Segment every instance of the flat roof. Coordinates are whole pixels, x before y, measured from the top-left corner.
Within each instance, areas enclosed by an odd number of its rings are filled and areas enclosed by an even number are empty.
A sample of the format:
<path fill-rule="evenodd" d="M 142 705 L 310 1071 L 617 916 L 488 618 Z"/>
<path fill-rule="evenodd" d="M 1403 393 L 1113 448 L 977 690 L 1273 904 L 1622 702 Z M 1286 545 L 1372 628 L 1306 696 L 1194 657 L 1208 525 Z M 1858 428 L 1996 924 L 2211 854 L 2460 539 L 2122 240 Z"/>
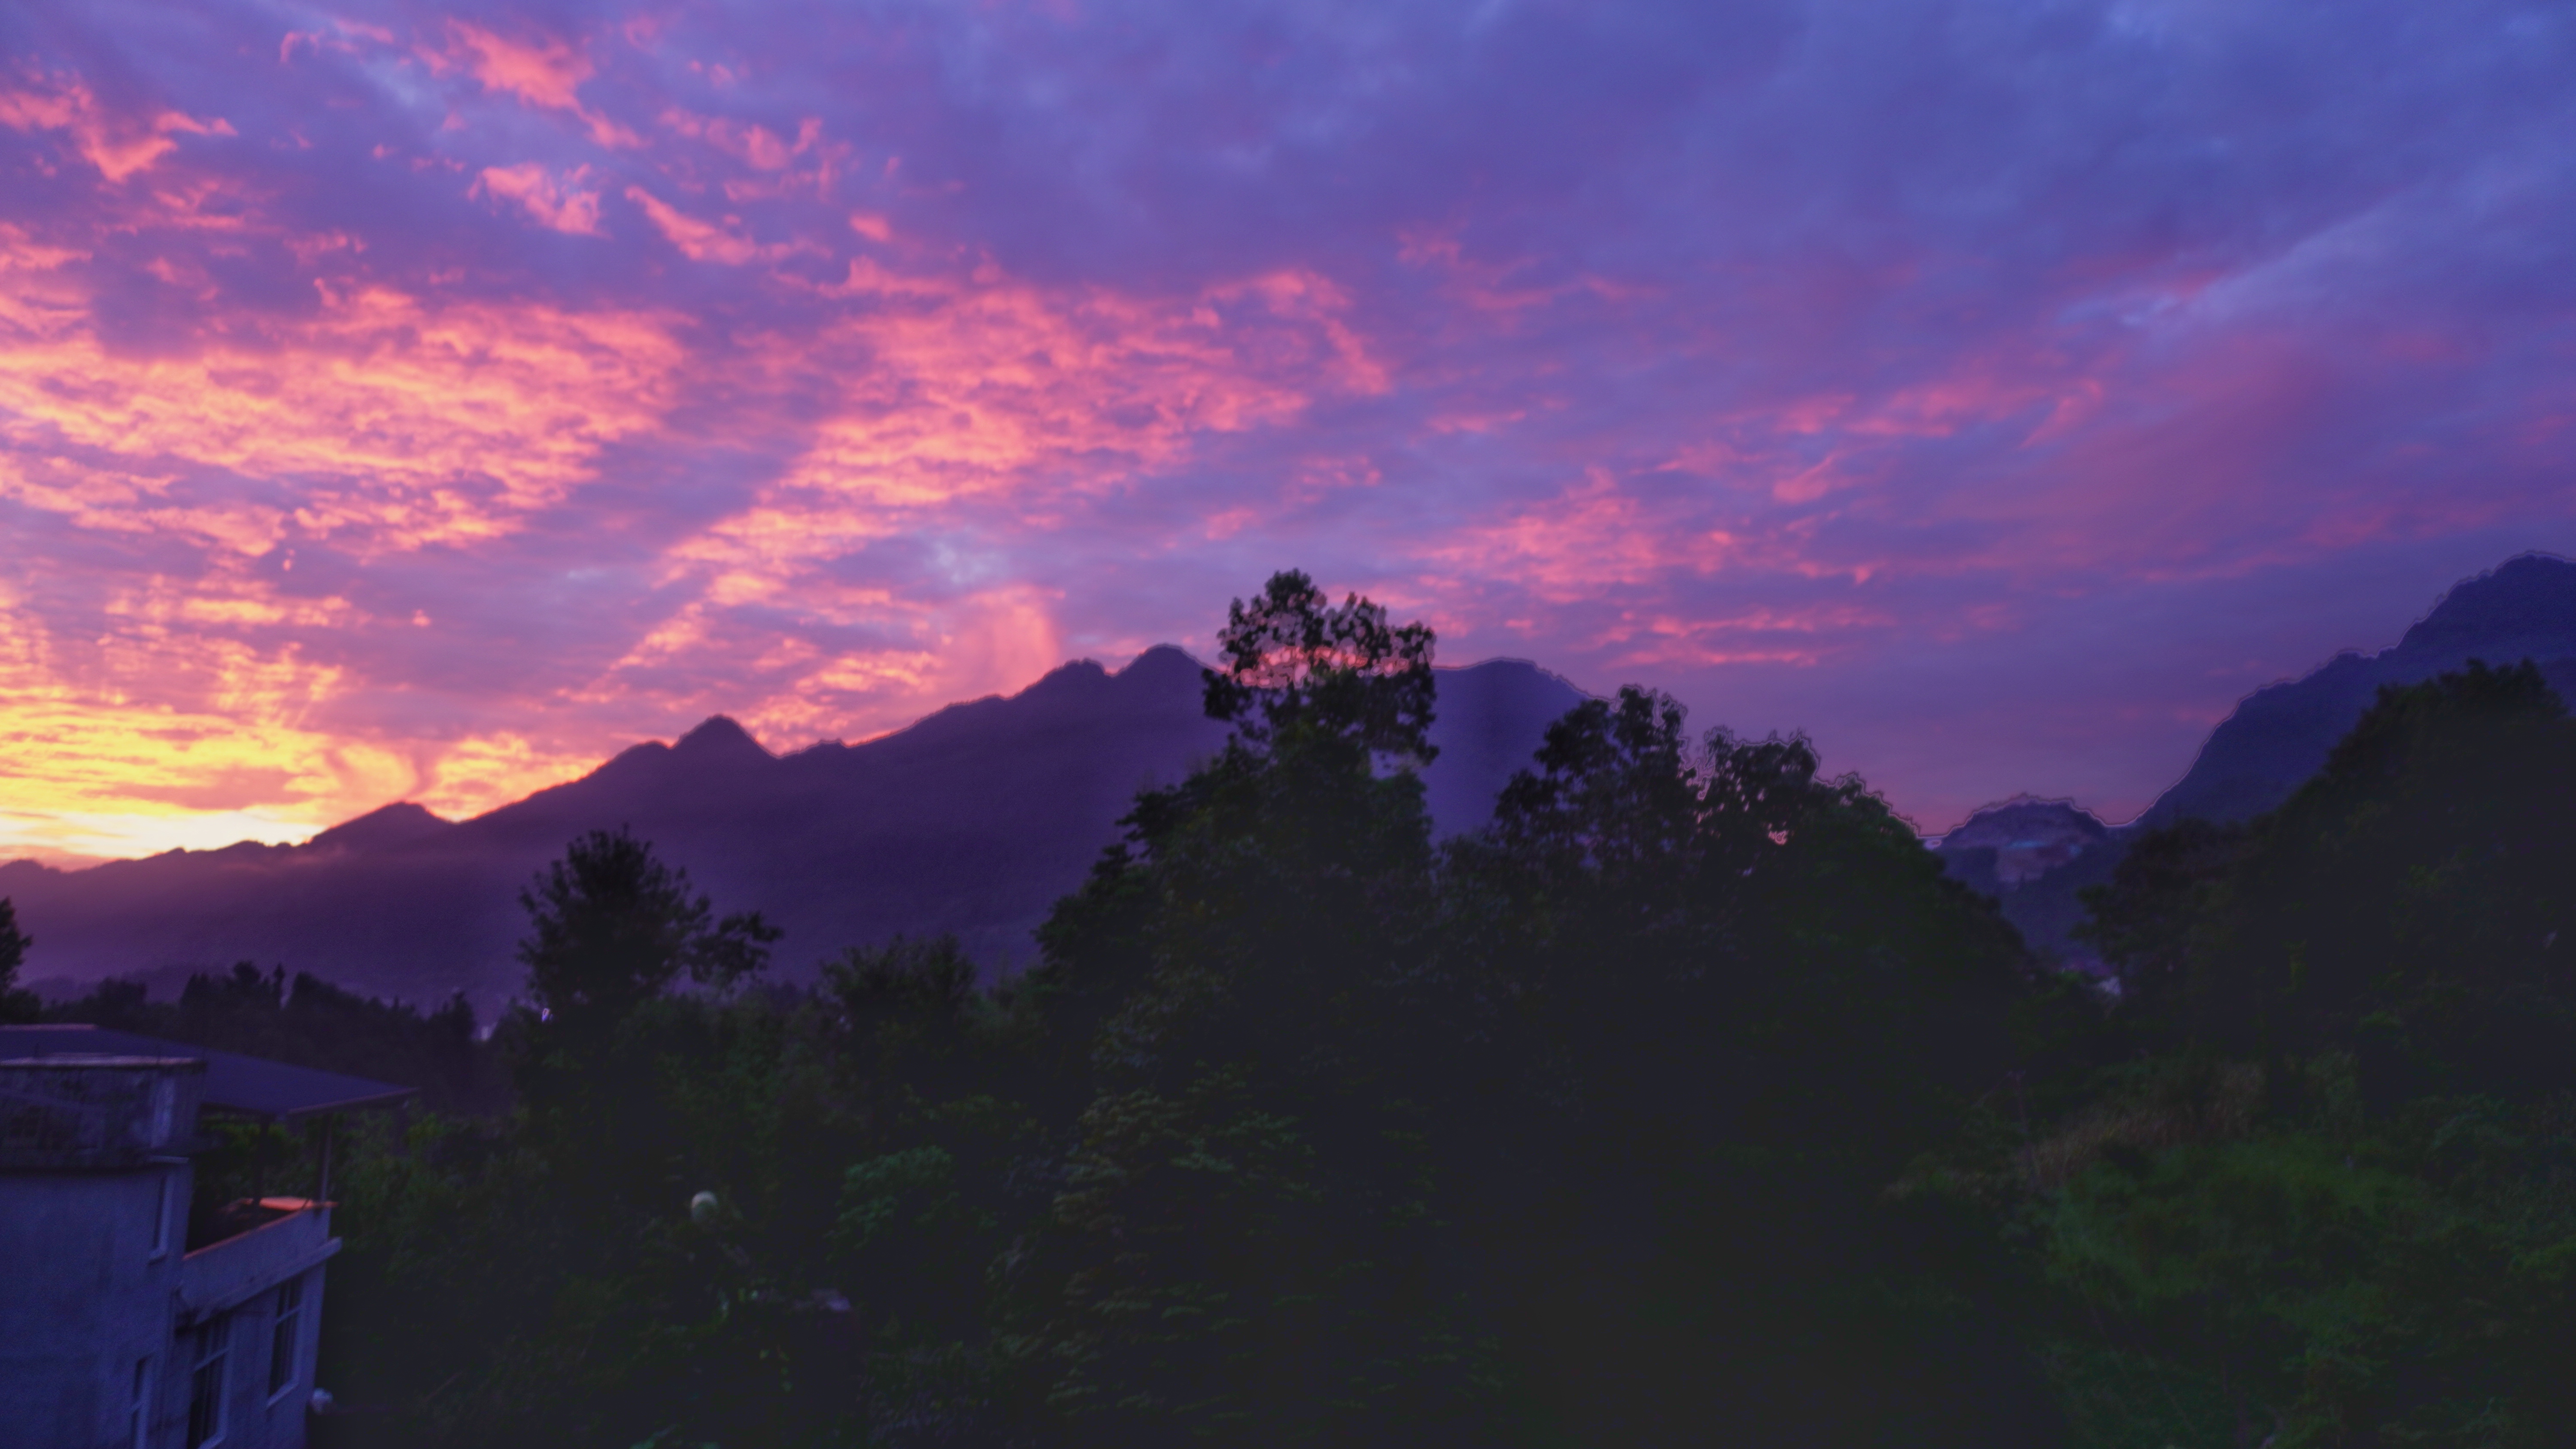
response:
<path fill-rule="evenodd" d="M 326 1112 L 387 1105 L 415 1094 L 416 1089 L 88 1025 L 0 1026 L 0 1058 L 37 1059 L 56 1054 L 198 1060 L 205 1063 L 204 1105 L 281 1122 Z"/>

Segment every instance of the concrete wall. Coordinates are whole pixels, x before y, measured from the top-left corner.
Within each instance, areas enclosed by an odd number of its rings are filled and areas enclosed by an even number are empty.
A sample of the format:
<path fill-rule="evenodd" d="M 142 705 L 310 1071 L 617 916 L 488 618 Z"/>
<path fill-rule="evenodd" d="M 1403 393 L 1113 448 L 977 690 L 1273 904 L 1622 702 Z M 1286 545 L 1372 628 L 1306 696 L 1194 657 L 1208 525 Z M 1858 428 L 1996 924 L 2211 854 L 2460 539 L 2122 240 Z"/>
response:
<path fill-rule="evenodd" d="M 218 1316 L 229 1320 L 221 1449 L 301 1449 L 306 1440 L 306 1406 L 312 1389 L 324 1271 L 318 1265 L 294 1276 L 303 1283 L 303 1297 L 294 1332 L 295 1367 L 291 1379 L 272 1393 L 270 1384 L 278 1292 L 274 1282 L 220 1315 L 210 1315 L 177 1334 L 172 1352 L 174 1390 L 163 1398 L 169 1416 L 166 1435 L 153 1441 L 157 1445 L 183 1445 L 188 1422 L 196 1333 Z"/>
<path fill-rule="evenodd" d="M 158 1422 L 168 1418 L 170 1331 L 180 1281 L 189 1168 L 180 1160 L 113 1172 L 12 1172 L 0 1177 L 0 1335 L 0 1449 L 49 1449 L 129 1443 L 128 1417 L 136 1362 L 152 1360 Z M 165 1192 L 173 1194 L 166 1250 L 156 1251 L 155 1234 Z"/>
<path fill-rule="evenodd" d="M 179 1284 L 181 1319 L 190 1322 L 239 1305 L 333 1256 L 339 1245 L 329 1234 L 329 1208 L 320 1207 L 285 1215 L 186 1254 Z"/>
<path fill-rule="evenodd" d="M 328 1236 L 328 1210 L 297 1213 L 183 1256 L 190 1168 L 177 1160 L 124 1172 L 0 1173 L 0 1449 L 124 1449 L 133 1443 L 130 1414 L 137 1362 L 149 1361 L 148 1446 L 169 1449 L 185 1443 L 198 1327 L 218 1316 L 229 1316 L 222 1449 L 302 1449 L 319 1340 L 325 1260 L 339 1244 Z M 273 1394 L 269 1388 L 279 1285 L 290 1279 L 303 1283 L 292 1379 Z M 171 1194 L 165 1251 L 154 1251 L 162 1193 Z"/>

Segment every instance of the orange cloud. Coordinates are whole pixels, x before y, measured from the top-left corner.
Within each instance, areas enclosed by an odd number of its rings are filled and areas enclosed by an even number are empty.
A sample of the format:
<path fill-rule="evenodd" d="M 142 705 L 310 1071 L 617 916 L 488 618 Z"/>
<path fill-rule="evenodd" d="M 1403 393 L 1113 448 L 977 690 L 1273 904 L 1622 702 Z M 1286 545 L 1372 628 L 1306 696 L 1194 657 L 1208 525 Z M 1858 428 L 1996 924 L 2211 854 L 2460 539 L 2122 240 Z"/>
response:
<path fill-rule="evenodd" d="M 80 252 L 0 230 L 0 497 L 84 529 L 193 548 L 186 583 L 140 578 L 113 601 L 102 626 L 12 627 L 24 655 L 1 674 L 0 735 L 25 745 L 0 778 L 0 793 L 36 825 L 0 824 L 0 853 L 119 855 L 203 841 L 206 820 L 238 835 L 286 840 L 396 798 L 468 815 L 577 774 L 631 740 L 607 721 L 689 719 L 723 708 L 776 739 L 873 736 L 957 698 L 1019 687 L 1062 660 L 1052 593 L 1012 581 L 919 596 L 837 579 L 831 565 L 872 540 L 998 505 L 1032 518 L 1187 461 L 1206 438 L 1289 423 L 1320 396 L 1385 390 L 1389 380 L 1348 321 L 1349 300 L 1319 277 L 1283 272 L 1171 299 L 1044 289 L 996 274 L 903 276 L 869 260 L 812 296 L 841 315 L 808 333 L 745 337 L 726 374 L 746 436 L 777 437 L 779 421 L 762 400 L 843 379 L 804 450 L 742 508 L 664 550 L 655 613 L 589 677 L 522 702 L 561 721 L 549 730 L 417 738 L 380 725 L 354 734 L 332 724 L 385 684 L 359 663 L 319 664 L 285 641 L 417 627 L 408 602 L 381 618 L 345 598 L 293 595 L 273 574 L 283 544 L 315 539 L 347 559 L 504 536 L 590 478 L 609 443 L 659 434 L 697 375 L 667 316 L 427 299 L 384 288 L 321 285 L 322 306 L 302 319 L 156 356 L 112 353 L 92 334 Z M 523 165 L 486 170 L 482 194 L 562 215 L 579 180 Z M 1341 459 L 1295 485 L 1310 491 L 1368 484 L 1365 459 Z M 207 469 L 293 488 L 209 491 Z M 739 237 L 679 233 L 716 257 Z"/>
<path fill-rule="evenodd" d="M 803 363 L 851 378 L 839 405 L 802 456 L 750 509 L 673 553 L 676 563 L 711 570 L 745 598 L 785 589 L 804 567 L 900 529 L 926 512 L 1007 494 L 1025 518 L 1183 460 L 1201 437 L 1287 423 L 1320 394 L 1382 391 L 1387 378 L 1343 319 L 1348 302 L 1320 279 L 1290 275 L 1216 288 L 1197 298 L 1158 304 L 1098 290 L 1063 297 L 998 279 L 966 283 L 902 278 L 856 263 L 849 282 L 875 304 L 824 330 Z"/>
<path fill-rule="evenodd" d="M 266 651 L 207 630 L 187 613 L 187 591 L 158 581 L 108 606 L 109 633 L 96 639 L 61 639 L 35 611 L 0 598 L 0 794 L 11 806 L 0 818 L 0 851 L 122 855 L 186 844 L 219 844 L 200 835 L 211 825 L 229 833 L 224 838 L 292 839 L 330 822 L 310 809 L 319 799 L 400 789 L 403 774 L 390 754 L 335 740 L 303 726 L 304 717 L 343 683 L 339 670 L 311 666 L 291 647 Z"/>
<path fill-rule="evenodd" d="M 97 626 L 68 631 L 0 585 L 0 801 L 0 859 L 132 856 L 175 848 L 209 848 L 237 840 L 290 841 L 394 799 L 415 799 L 448 816 L 477 813 L 591 769 L 610 746 L 594 733 L 575 731 L 551 741 L 505 731 L 442 739 L 373 738 L 333 726 L 332 706 L 372 684 L 346 666 L 315 663 L 293 639 L 379 624 L 342 598 L 291 598 L 241 562 L 218 561 L 187 581 L 149 576 L 108 599 Z"/>
<path fill-rule="evenodd" d="M 285 516 L 169 512 L 168 481 L 197 467 L 299 481 L 293 521 L 364 554 L 502 534 L 588 478 L 604 444 L 654 427 L 670 401 L 682 354 L 661 317 L 486 302 L 433 307 L 382 288 L 332 294 L 311 322 L 273 335 L 164 357 L 111 354 L 88 329 L 62 253 L 25 246 L 0 233 L 0 439 L 13 466 L 0 472 L 0 494 L 95 527 L 151 531 L 177 526 L 255 554 L 273 543 Z"/>
<path fill-rule="evenodd" d="M 903 726 L 942 704 L 1017 689 L 1063 662 L 1063 644 L 1054 619 L 1055 595 L 1015 583 L 933 602 L 880 589 L 808 581 L 793 603 L 808 616 L 864 625 L 890 641 L 870 648 L 827 651 L 799 637 L 742 631 L 717 590 L 664 621 L 579 696 L 589 700 L 630 702 L 652 693 L 667 712 L 690 719 L 723 709 L 769 740 L 866 739 Z M 695 684 L 675 695 L 651 689 L 643 679 L 665 668 Z M 693 673 L 714 656 L 728 661 L 720 678 Z"/>
<path fill-rule="evenodd" d="M 509 732 L 437 743 L 417 751 L 280 719 L 50 688 L 31 691 L 13 686 L 0 711 L 0 810 L 0 859 L 128 857 L 176 848 L 209 849 L 244 839 L 289 843 L 383 803 L 412 798 L 449 817 L 472 814 L 576 777 L 599 764 L 603 744 L 592 739 L 543 745 Z M 432 755 L 426 769 L 414 753 Z"/>
<path fill-rule="evenodd" d="M 324 537 L 355 558 L 504 534 L 591 476 L 601 447 L 659 425 L 683 358 L 664 317 L 487 303 L 434 306 L 385 289 L 333 292 L 307 321 L 158 357 L 111 352 L 91 332 L 74 249 L 37 245 L 20 230 L 0 228 L 0 498 L 78 529 L 194 548 L 195 571 L 183 582 L 147 575 L 107 600 L 101 615 L 56 622 L 0 597 L 0 855 L 123 856 L 246 838 L 286 840 L 393 799 L 416 798 L 451 812 L 482 809 L 588 769 L 608 743 L 582 730 L 546 743 L 515 736 L 432 741 L 348 734 L 329 725 L 333 703 L 382 683 L 309 660 L 290 641 L 382 625 L 339 597 L 291 597 L 251 567 L 289 535 Z M 293 485 L 291 492 L 190 489 L 205 470 Z"/>
<path fill-rule="evenodd" d="M 585 692 L 594 699 L 630 698 L 659 679 L 690 679 L 720 658 L 726 696 L 689 706 L 726 709 L 773 735 L 863 737 L 904 723 L 942 702 L 1018 686 L 1062 661 L 1051 596 L 1023 586 L 967 587 L 947 598 L 917 599 L 838 577 L 832 565 L 875 541 L 925 529 L 968 528 L 978 511 L 1000 507 L 1026 525 L 1152 471 L 1182 467 L 1207 437 L 1290 423 L 1318 397 L 1385 387 L 1385 378 L 1343 319 L 1348 303 L 1328 285 L 1304 276 L 1268 277 L 1161 302 L 1102 291 L 1057 294 L 987 272 L 981 281 L 903 277 L 863 264 L 834 292 L 859 306 L 811 339 L 750 338 L 745 354 L 765 358 L 787 378 L 844 377 L 841 395 L 803 453 L 743 509 L 665 551 L 658 591 L 689 600 L 659 620 Z M 854 630 L 892 641 L 857 652 L 810 647 L 784 616 L 825 637 Z M 1350 487 L 1371 481 L 1361 464 L 1347 463 L 1298 487 Z M 771 621 L 760 634 L 741 633 L 749 610 Z"/>
<path fill-rule="evenodd" d="M 564 731 L 555 738 L 540 738 L 516 731 L 504 730 L 439 742 L 421 752 L 426 757 L 418 769 L 419 784 L 405 796 L 446 817 L 459 818 L 478 814 L 546 788 L 573 780 L 597 767 L 611 751 L 631 741 L 604 737 L 593 731 Z"/>

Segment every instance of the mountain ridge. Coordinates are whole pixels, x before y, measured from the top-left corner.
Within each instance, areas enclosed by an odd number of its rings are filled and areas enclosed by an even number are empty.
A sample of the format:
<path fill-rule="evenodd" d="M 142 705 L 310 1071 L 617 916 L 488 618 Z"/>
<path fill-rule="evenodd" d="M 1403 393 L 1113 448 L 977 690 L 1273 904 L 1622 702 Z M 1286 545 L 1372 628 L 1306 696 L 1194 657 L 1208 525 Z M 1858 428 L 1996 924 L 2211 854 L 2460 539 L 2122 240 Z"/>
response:
<path fill-rule="evenodd" d="M 1203 715 L 1201 665 L 1178 647 L 1158 644 L 1113 673 L 1095 660 L 1068 661 L 1018 692 L 949 704 L 903 728 L 854 745 L 831 740 L 775 754 L 728 715 L 712 715 L 673 741 L 629 745 L 586 774 L 468 818 L 448 822 L 410 801 L 376 808 L 295 845 L 240 844 L 209 851 L 178 851 L 62 872 L 30 861 L 0 866 L 0 883 L 35 941 L 26 972 L 55 990 L 106 977 L 273 960 L 359 989 L 429 1001 L 459 988 L 488 1009 L 516 985 L 517 890 L 583 830 L 631 826 L 724 910 L 759 909 L 789 932 L 777 959 L 792 978 L 825 954 L 894 935 L 954 932 L 989 970 L 1027 963 L 1035 951 L 1029 931 L 1060 896 L 1077 887 L 1143 784 L 1172 781 L 1221 746 L 1229 728 Z M 1444 834 L 1480 825 L 1509 771 L 1527 762 L 1547 724 L 1586 696 L 1565 680 L 1523 660 L 1438 669 L 1437 759 L 1425 773 L 1427 799 Z"/>
<path fill-rule="evenodd" d="M 2535 550 L 2454 584 L 2390 646 L 2371 653 L 2345 649 L 2298 678 L 2275 681 L 2248 693 L 2208 735 L 2187 772 L 2132 821 L 2111 826 L 2069 802 L 2051 802 L 2103 828 L 2105 838 L 2037 874 L 2007 880 L 1983 841 L 1964 832 L 2028 797 L 1982 807 L 1958 828 L 1931 842 L 1953 875 L 1998 898 L 2005 913 L 2041 955 L 2090 965 L 2066 933 L 2082 918 L 2081 889 L 2107 881 L 2132 840 L 2153 829 L 2192 817 L 2228 823 L 2246 820 L 2278 805 L 2322 767 L 2333 747 L 2372 704 L 2383 686 L 2419 683 L 2478 659 L 2499 666 L 2531 659 L 2563 700 L 2576 701 L 2576 562 Z M 2055 829 L 2079 828 L 2062 818 Z"/>
<path fill-rule="evenodd" d="M 1094 659 L 1068 660 L 1018 692 L 950 703 L 899 729 L 853 745 L 830 739 L 777 754 L 727 714 L 713 714 L 672 741 L 632 744 L 584 775 L 462 820 L 444 820 L 412 801 L 375 808 L 292 846 L 246 842 L 63 870 L 26 859 L 0 864 L 0 887 L 36 939 L 26 974 L 66 981 L 274 959 L 355 986 L 426 999 L 460 988 L 489 1006 L 515 983 L 516 890 L 582 830 L 632 825 L 725 909 L 762 909 L 790 931 L 780 962 L 794 971 L 826 952 L 892 935 L 952 932 L 995 970 L 1030 959 L 1029 928 L 1081 878 L 1141 785 L 1175 779 L 1222 744 L 1227 728 L 1200 712 L 1202 666 L 1177 645 L 1155 645 L 1113 672 Z M 2414 683 L 2478 657 L 2501 664 L 2533 657 L 2563 697 L 2576 698 L 2576 563 L 2528 552 L 2451 587 L 2387 649 L 2341 651 L 2307 674 L 2250 691 L 2204 741 L 2189 770 L 2133 821 L 2110 825 L 2072 802 L 2021 795 L 1984 807 L 1928 845 L 1955 877 L 1992 896 L 2041 955 L 2084 965 L 2066 933 L 2081 919 L 2080 890 L 2108 879 L 2134 837 L 2185 815 L 2238 821 L 2276 805 L 2312 773 L 2385 684 Z M 1482 824 L 1503 781 L 1530 761 L 1547 725 L 1587 695 L 1533 661 L 1503 658 L 1441 669 L 1426 800 L 1443 835 Z"/>

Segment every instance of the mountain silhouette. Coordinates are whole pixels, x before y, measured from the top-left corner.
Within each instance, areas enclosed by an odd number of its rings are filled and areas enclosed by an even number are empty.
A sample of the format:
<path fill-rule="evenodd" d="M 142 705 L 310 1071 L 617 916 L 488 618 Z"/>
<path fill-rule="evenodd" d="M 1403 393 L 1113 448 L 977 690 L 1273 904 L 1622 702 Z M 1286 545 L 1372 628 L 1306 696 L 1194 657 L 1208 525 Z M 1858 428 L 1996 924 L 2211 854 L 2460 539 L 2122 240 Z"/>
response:
<path fill-rule="evenodd" d="M 1115 674 L 1088 660 L 1064 665 L 1017 694 L 950 706 L 882 739 L 772 754 L 734 720 L 718 714 L 671 743 L 636 744 L 583 777 L 460 823 L 411 804 L 386 805 L 289 847 L 247 843 L 62 871 L 24 860 L 0 866 L 0 889 L 34 939 L 25 975 L 56 992 L 115 974 L 174 987 L 188 972 L 248 960 L 281 964 L 362 990 L 423 1001 L 463 989 L 487 1010 L 516 988 L 521 887 L 581 831 L 629 825 L 725 910 L 758 909 L 787 931 L 778 960 L 788 976 L 849 945 L 951 931 L 991 970 L 1033 959 L 1032 929 L 1082 878 L 1142 785 L 1172 782 L 1222 744 L 1226 728 L 1201 713 L 1199 665 L 1176 647 L 1157 646 Z M 2389 650 L 2341 654 L 2305 677 L 2255 690 L 2212 732 L 2188 772 L 2133 823 L 2113 828 L 2067 802 L 2017 798 L 1981 811 L 1934 844 L 1952 874 L 1993 895 L 2040 953 L 2081 963 L 2066 934 L 2083 916 L 2078 891 L 2108 878 L 2135 834 L 2186 816 L 2239 821 L 2277 805 L 2316 770 L 2384 684 L 2416 683 L 2477 657 L 2498 665 L 2533 658 L 2563 698 L 2576 699 L 2576 563 L 2532 553 L 2455 586 Z M 1584 697 L 1567 682 L 1522 660 L 1438 670 L 1437 759 L 1424 774 L 1428 804 L 1442 834 L 1481 826 L 1509 775 L 1529 762 L 1548 724 Z"/>
<path fill-rule="evenodd" d="M 2148 829 L 2190 816 L 2228 823 L 2248 818 L 2278 805 L 2321 768 L 2335 743 L 2360 719 L 2382 685 L 2418 683 L 2477 659 L 2499 666 L 2534 659 L 2564 699 L 2576 683 L 2576 562 L 2530 553 L 2457 585 L 2393 647 L 2372 656 L 2346 651 L 2300 680 L 2274 684 L 2248 695 L 2213 731 L 2188 773 L 2135 822 Z"/>
<path fill-rule="evenodd" d="M 0 887 L 34 941 L 25 975 L 54 991 L 117 974 L 163 984 L 238 960 L 281 964 L 363 991 L 425 1002 L 462 989 L 486 1010 L 509 996 L 522 975 L 512 953 L 526 923 L 517 893 L 580 832 L 628 825 L 726 911 L 756 908 L 786 931 L 776 959 L 790 978 L 843 947 L 951 931 L 991 970 L 1033 960 L 1032 928 L 1083 878 L 1142 785 L 1174 782 L 1223 743 L 1227 728 L 1202 714 L 1200 666 L 1180 649 L 1161 645 L 1114 673 L 1089 660 L 1064 665 L 1017 694 L 949 706 L 894 734 L 853 746 L 830 742 L 775 756 L 730 717 L 713 716 L 670 744 L 636 744 L 583 777 L 462 822 L 447 822 L 413 803 L 386 805 L 291 847 L 246 843 L 59 872 L 25 860 L 0 867 Z M 1509 773 L 1528 763 L 1548 724 L 1585 697 L 1570 684 L 1523 661 L 1438 670 L 1437 759 L 1424 774 L 1434 825 L 1446 834 L 1481 826 Z"/>
<path fill-rule="evenodd" d="M 2078 956 L 2067 935 L 2085 914 L 2079 893 L 2084 887 L 2107 881 L 2124 853 L 2129 832 L 2109 826 L 2070 801 L 2018 797 L 1980 811 L 1932 844 L 1949 873 L 1978 891 L 1997 897 L 2006 916 L 2041 955 L 2069 962 Z"/>
<path fill-rule="evenodd" d="M 2562 700 L 2576 701 L 2576 562 L 2528 553 L 2456 585 L 2392 647 L 2370 655 L 2348 650 L 2302 678 L 2266 686 L 2249 695 L 2213 730 L 2187 773 L 2129 825 L 2110 828 L 2066 802 L 2011 801 L 1979 812 L 1935 844 L 1952 874 L 1998 897 L 2005 914 L 2041 954 L 2083 963 L 2066 933 L 2084 917 L 2079 891 L 2109 879 L 2131 838 L 2185 817 L 2235 823 L 2273 809 L 2320 769 L 2334 746 L 2370 706 L 2382 686 L 2419 683 L 2478 659 L 2500 666 L 2533 659 Z M 2026 856 L 2041 840 L 2054 843 L 2046 868 L 2017 875 L 1997 869 L 1998 850 L 2009 852 L 2018 838 Z"/>

